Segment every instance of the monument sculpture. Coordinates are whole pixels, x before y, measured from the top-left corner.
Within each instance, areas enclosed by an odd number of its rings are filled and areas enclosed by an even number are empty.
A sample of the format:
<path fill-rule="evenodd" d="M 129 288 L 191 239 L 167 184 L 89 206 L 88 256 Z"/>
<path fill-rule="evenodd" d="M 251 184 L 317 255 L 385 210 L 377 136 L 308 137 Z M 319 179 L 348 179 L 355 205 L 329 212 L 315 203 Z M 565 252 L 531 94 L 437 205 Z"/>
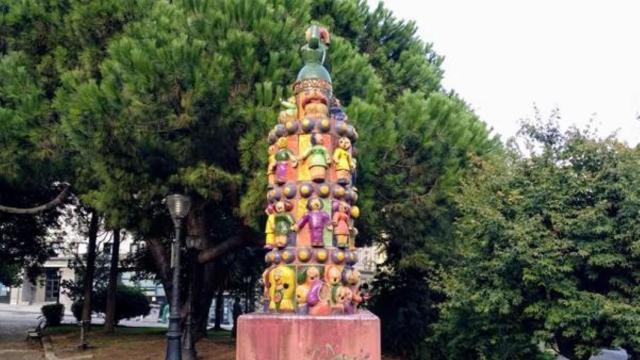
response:
<path fill-rule="evenodd" d="M 345 113 L 339 100 L 333 96 L 331 76 L 323 65 L 330 43 L 330 33 L 324 28 L 313 24 L 305 33 L 307 43 L 300 49 L 304 64 L 293 86 L 294 96 L 282 102 L 283 109 L 268 136 L 268 183 L 265 232 L 266 268 L 263 274 L 263 313 L 240 316 L 239 322 L 237 359 L 307 359 L 317 358 L 380 359 L 380 338 L 379 320 L 370 313 L 358 309 L 363 300 L 360 288 L 360 273 L 354 266 L 358 260 L 355 244 L 356 229 L 354 220 L 361 214 L 357 205 L 358 196 L 355 180 L 357 166 L 356 151 L 358 134 Z"/>

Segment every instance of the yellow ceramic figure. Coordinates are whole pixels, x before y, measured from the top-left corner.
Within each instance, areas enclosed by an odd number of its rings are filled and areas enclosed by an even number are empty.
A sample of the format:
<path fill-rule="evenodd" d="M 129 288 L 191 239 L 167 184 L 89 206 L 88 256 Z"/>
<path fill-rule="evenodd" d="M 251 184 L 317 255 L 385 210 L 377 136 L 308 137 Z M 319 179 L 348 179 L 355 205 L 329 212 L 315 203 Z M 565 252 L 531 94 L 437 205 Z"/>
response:
<path fill-rule="evenodd" d="M 274 247 L 275 241 L 275 207 L 272 203 L 266 207 L 265 213 L 268 215 L 265 230 L 265 248 L 270 249 Z"/>
<path fill-rule="evenodd" d="M 268 149 L 268 169 L 267 167 L 268 182 L 269 186 L 273 186 L 275 182 L 275 176 L 276 160 L 275 156 L 276 152 L 276 146 L 274 145 L 270 145 Z"/>
<path fill-rule="evenodd" d="M 348 184 L 351 178 L 351 173 L 356 167 L 356 163 L 350 154 L 351 142 L 347 137 L 341 137 L 338 141 L 338 147 L 334 150 L 333 155 L 333 160 L 336 165 L 336 173 L 339 183 Z"/>
<path fill-rule="evenodd" d="M 294 311 L 294 308 L 295 274 L 294 270 L 289 267 L 283 266 L 278 266 L 270 272 L 269 276 L 270 288 L 269 286 L 270 296 L 270 300 L 269 309 L 272 310 L 286 312 L 290 312 Z"/>

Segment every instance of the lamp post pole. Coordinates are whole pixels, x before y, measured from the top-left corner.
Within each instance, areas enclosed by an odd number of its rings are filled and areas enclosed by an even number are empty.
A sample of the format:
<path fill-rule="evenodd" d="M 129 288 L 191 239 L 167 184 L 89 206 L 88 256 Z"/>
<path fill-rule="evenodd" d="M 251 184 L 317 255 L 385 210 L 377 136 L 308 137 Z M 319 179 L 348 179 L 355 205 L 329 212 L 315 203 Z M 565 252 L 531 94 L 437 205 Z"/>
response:
<path fill-rule="evenodd" d="M 175 229 L 175 238 L 173 243 L 172 252 L 173 282 L 172 280 L 171 306 L 167 336 L 167 343 L 166 360 L 182 360 L 181 331 L 179 307 L 180 307 L 180 258 L 182 221 L 189 212 L 190 202 L 189 197 L 178 194 L 167 196 L 167 205 L 174 223 Z"/>

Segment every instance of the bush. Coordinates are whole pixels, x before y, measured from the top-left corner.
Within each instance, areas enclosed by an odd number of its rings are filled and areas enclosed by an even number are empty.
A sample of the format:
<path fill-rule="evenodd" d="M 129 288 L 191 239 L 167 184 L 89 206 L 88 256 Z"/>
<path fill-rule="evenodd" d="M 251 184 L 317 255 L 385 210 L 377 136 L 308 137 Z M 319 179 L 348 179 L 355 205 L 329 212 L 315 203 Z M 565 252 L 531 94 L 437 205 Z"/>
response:
<path fill-rule="evenodd" d="M 72 303 L 71 310 L 73 314 L 77 321 L 79 321 L 81 320 L 81 316 L 83 304 L 82 300 L 77 300 Z"/>
<path fill-rule="evenodd" d="M 118 285 L 116 299 L 116 309 L 115 318 L 116 324 L 123 319 L 127 319 L 138 316 L 145 316 L 149 314 L 150 310 L 150 304 L 147 298 L 140 289 L 123 285 Z M 91 308 L 93 313 L 106 313 L 106 302 L 107 289 L 101 289 L 93 294 Z M 72 311 L 77 320 L 80 322 L 83 302 L 77 299 L 72 306 Z"/>
<path fill-rule="evenodd" d="M 47 326 L 56 326 L 60 324 L 64 315 L 64 304 L 50 304 L 42 306 L 41 311 L 45 318 L 46 318 Z"/>

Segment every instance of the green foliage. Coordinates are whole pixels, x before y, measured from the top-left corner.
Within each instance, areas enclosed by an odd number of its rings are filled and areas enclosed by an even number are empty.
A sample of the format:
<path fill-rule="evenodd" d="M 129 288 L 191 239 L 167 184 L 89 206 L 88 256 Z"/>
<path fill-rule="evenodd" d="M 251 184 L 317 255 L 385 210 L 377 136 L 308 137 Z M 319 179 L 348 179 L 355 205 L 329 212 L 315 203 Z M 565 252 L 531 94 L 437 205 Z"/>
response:
<path fill-rule="evenodd" d="M 598 348 L 621 346 L 634 355 L 637 351 L 640 339 L 640 317 L 637 294 L 640 289 L 637 269 L 640 264 L 637 249 L 640 196 L 636 185 L 639 179 L 637 168 L 640 154 L 611 138 L 599 139 L 589 132 L 575 129 L 562 133 L 554 122 L 526 124 L 508 152 L 506 161 L 482 161 L 456 198 L 461 214 L 456 226 L 456 252 L 459 257 L 445 282 L 448 297 L 438 329 L 446 343 L 448 354 L 480 359 L 529 359 L 540 355 L 538 345 L 542 344 L 570 359 L 588 359 Z"/>
<path fill-rule="evenodd" d="M 76 194 L 86 192 L 94 185 L 92 172 L 86 165 L 88 161 L 77 156 L 68 146 L 60 124 L 60 117 L 53 104 L 60 96 L 59 91 L 63 82 L 72 83 L 97 75 L 97 65 L 105 54 L 106 43 L 123 29 L 126 23 L 140 16 L 144 1 L 102 1 L 98 2 L 34 0 L 7 0 L 0 4 L 0 115 L 0 204 L 15 207 L 31 207 L 49 201 L 58 194 L 63 183 L 71 184 Z M 15 269 L 26 267 L 28 275 L 33 278 L 46 258 L 52 255 L 52 241 L 45 241 L 47 229 L 56 229 L 59 208 L 33 216 L 16 216 L 0 213 L 0 250 L 2 283 L 15 283 Z"/>
<path fill-rule="evenodd" d="M 119 284 L 117 288 L 116 299 L 116 305 L 115 320 L 116 324 L 123 319 L 128 319 L 139 316 L 145 316 L 149 314 L 150 310 L 150 303 L 146 296 L 140 289 Z M 93 313 L 106 313 L 107 290 L 103 288 L 95 292 L 92 296 L 91 308 Z M 72 305 L 72 311 L 78 322 L 81 318 L 82 306 L 82 300 L 75 300 Z"/>
<path fill-rule="evenodd" d="M 41 311 L 46 320 L 47 326 L 58 326 L 61 322 L 64 315 L 64 308 L 65 308 L 63 304 L 50 304 L 42 306 Z"/>
<path fill-rule="evenodd" d="M 384 336 L 383 343 L 386 349 L 396 351 L 409 358 L 424 358 L 438 352 L 423 340 L 432 335 L 430 328 L 438 316 L 437 304 L 444 299 L 439 289 L 440 273 L 452 263 L 451 244 L 454 238 L 452 224 L 458 214 L 452 195 L 458 190 L 461 178 L 475 161 L 501 149 L 498 140 L 491 138 L 487 129 L 466 107 L 461 101 L 441 93 L 434 93 L 429 96 L 419 93 L 404 92 L 399 98 L 393 112 L 397 152 L 389 155 L 393 157 L 386 168 L 379 173 L 383 181 L 377 188 L 376 196 L 382 204 L 379 234 L 383 234 L 379 240 L 385 245 L 387 258 L 382 271 L 377 278 L 373 309 L 381 317 Z"/>

